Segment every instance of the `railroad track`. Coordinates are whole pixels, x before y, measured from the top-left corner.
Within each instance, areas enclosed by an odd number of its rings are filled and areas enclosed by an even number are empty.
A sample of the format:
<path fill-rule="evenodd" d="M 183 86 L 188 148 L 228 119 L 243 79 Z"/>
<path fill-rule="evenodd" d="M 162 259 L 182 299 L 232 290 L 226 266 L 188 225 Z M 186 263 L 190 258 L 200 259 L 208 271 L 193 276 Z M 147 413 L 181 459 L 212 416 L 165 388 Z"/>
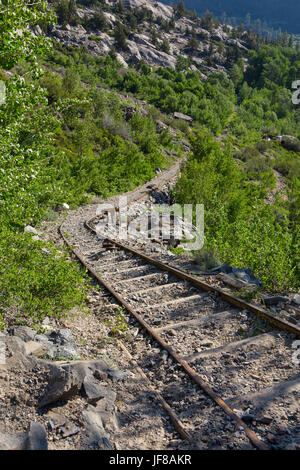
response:
<path fill-rule="evenodd" d="M 257 423 L 269 421 L 266 417 L 251 420 L 246 414 L 244 420 L 234 407 L 236 402 L 243 402 L 252 394 L 258 399 L 265 394 L 287 389 L 297 396 L 299 389 L 299 368 L 291 362 L 292 351 L 292 342 L 300 336 L 300 328 L 279 318 L 260 307 L 246 302 L 217 287 L 208 284 L 182 271 L 160 261 L 117 240 L 107 239 L 102 244 L 96 235 L 97 217 L 92 217 L 85 225 L 88 230 L 92 247 L 87 257 L 75 248 L 64 233 L 64 223 L 60 228 L 61 235 L 80 261 L 87 267 L 89 271 L 132 316 L 131 326 L 138 326 L 143 333 L 142 348 L 151 348 L 154 353 L 149 355 L 136 353 L 134 341 L 130 346 L 131 354 L 127 353 L 148 371 L 155 362 L 152 356 L 159 353 L 153 345 L 158 345 L 164 352 L 159 367 L 174 368 L 186 377 L 224 412 L 236 425 L 234 429 L 242 431 L 257 449 L 266 450 L 271 447 L 272 440 L 269 435 L 267 444 L 256 431 Z M 196 437 L 190 424 L 186 432 L 172 407 L 180 414 L 180 407 L 164 389 L 164 384 L 158 381 L 158 388 L 166 410 L 182 436 L 195 442 Z M 191 407 L 197 414 L 197 394 L 194 393 L 194 401 Z M 150 372 L 151 380 L 156 380 L 155 373 Z M 190 394 L 190 385 L 186 387 L 186 395 Z M 293 433 L 297 426 L 297 422 L 293 422 Z M 168 386 L 172 385 L 172 377 L 169 377 Z M 150 343 L 146 338 L 151 338 Z"/>

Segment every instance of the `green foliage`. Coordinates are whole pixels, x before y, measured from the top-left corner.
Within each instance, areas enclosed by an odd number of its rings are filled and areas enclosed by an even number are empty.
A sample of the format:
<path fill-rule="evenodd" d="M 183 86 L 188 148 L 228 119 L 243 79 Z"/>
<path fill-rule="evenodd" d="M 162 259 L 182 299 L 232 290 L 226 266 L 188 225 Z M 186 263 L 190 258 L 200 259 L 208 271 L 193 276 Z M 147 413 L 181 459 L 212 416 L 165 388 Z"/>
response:
<path fill-rule="evenodd" d="M 42 36 L 35 36 L 29 28 L 44 22 L 56 22 L 51 12 L 48 13 L 47 2 L 42 0 L 32 7 L 32 3 L 27 3 L 22 0 L 6 0 L 0 3 L 0 67 L 7 70 L 10 69 L 21 60 L 25 60 L 31 63 L 36 63 L 37 55 L 43 52 L 49 44 L 49 40 Z"/>
<path fill-rule="evenodd" d="M 191 36 L 187 45 L 188 50 L 192 53 L 193 53 L 197 50 L 199 46 L 195 31 L 196 30 L 193 30 Z"/>
<path fill-rule="evenodd" d="M 66 253 L 59 252 L 52 244 L 46 244 L 40 241 L 32 240 L 30 234 L 21 234 L 2 228 L 0 232 L 0 313 L 6 324 L 23 323 L 34 325 L 39 324 L 46 316 L 53 317 L 60 317 L 62 312 L 82 303 L 85 298 L 86 286 L 78 266 L 70 262 Z"/>
<path fill-rule="evenodd" d="M 124 309 L 121 307 L 117 307 L 117 309 L 118 313 L 111 319 L 106 319 L 105 322 L 106 326 L 108 326 L 110 330 L 110 334 L 114 336 L 121 336 L 128 331 L 128 322 Z"/>
<path fill-rule="evenodd" d="M 190 115 L 196 123 L 206 126 L 218 135 L 226 126 L 234 108 L 235 100 L 235 92 L 233 83 L 222 73 L 211 74 L 206 81 L 202 82 L 198 73 L 190 71 L 179 71 L 185 68 L 179 56 L 177 72 L 170 68 L 160 68 L 153 70 L 146 66 L 140 65 L 137 70 L 133 68 L 128 69 L 125 73 L 119 73 L 120 65 L 113 57 L 95 58 L 79 50 L 66 51 L 62 52 L 61 48 L 58 46 L 48 57 L 48 62 L 65 67 L 76 66 L 76 70 L 80 73 L 82 79 L 89 82 L 97 77 L 98 84 L 128 94 L 128 93 L 145 100 L 165 113 L 171 114 L 177 111 Z"/>
<path fill-rule="evenodd" d="M 231 66 L 230 79 L 221 73 L 210 74 L 204 83 L 197 72 L 188 70 L 192 58 L 178 57 L 176 69 L 150 67 L 143 63 L 125 70 L 120 67 L 114 47 L 106 58 L 99 58 L 88 54 L 85 48 L 73 49 L 50 43 L 45 36 L 33 35 L 31 27 L 55 21 L 46 3 L 28 4 L 20 0 L 0 3 L 0 73 L 6 84 L 6 102 L 0 110 L 0 328 L 17 321 L 36 325 L 47 315 L 56 317 L 85 299 L 85 282 L 77 266 L 69 262 L 66 255 L 22 232 L 26 224 L 37 225 L 44 218 L 53 218 L 55 205 L 67 202 L 73 207 L 86 201 L 93 193 L 104 197 L 133 189 L 153 177 L 155 167 L 163 168 L 170 160 L 164 155 L 180 154 L 180 147 L 167 129 L 158 134 L 156 130 L 158 120 L 177 128 L 178 136 L 189 137 L 192 151 L 182 169 L 175 193 L 178 203 L 205 203 L 206 245 L 198 258 L 207 266 L 217 259 L 239 266 L 251 267 L 269 289 L 299 288 L 299 155 L 297 146 L 283 146 L 278 142 L 262 143 L 262 136 L 290 135 L 300 138 L 300 112 L 291 105 L 290 81 L 299 77 L 299 52 L 287 47 L 267 46 L 249 53 L 249 66 L 244 76 L 238 49 L 233 47 L 228 52 L 227 63 Z M 154 32 L 152 13 L 145 8 L 127 13 L 121 2 L 118 8 L 124 25 L 118 23 L 114 32 L 116 47 L 124 50 L 129 29 L 134 30 L 142 20 L 148 19 Z M 287 178 L 287 198 L 266 206 L 265 201 L 268 190 L 275 185 L 273 167 Z M 77 24 L 76 1 L 65 0 L 56 4 L 59 21 Z M 111 7 L 86 0 L 85 5 L 94 4 L 102 8 L 86 25 L 92 30 L 105 30 L 106 24 L 102 9 Z M 110 326 L 113 335 L 127 330 L 124 314 L 121 310 Z M 175 110 L 193 117 L 193 124 L 171 121 Z M 208 11 L 201 25 L 210 30 L 217 22 Z M 174 19 L 165 22 L 158 19 L 162 29 L 168 31 L 174 27 Z M 148 102 L 141 105 L 125 96 L 129 94 Z M 224 133 L 222 147 L 212 137 Z M 258 39 L 247 32 L 247 43 Z M 134 108 L 134 115 L 128 115 L 128 108 Z M 46 70 L 37 65 L 37 57 Z M 8 80 L 6 70 L 13 70 Z M 235 159 L 231 154 L 235 145 Z M 178 11 L 183 14 L 183 4 Z"/>
<path fill-rule="evenodd" d="M 76 0 L 57 0 L 54 4 L 55 8 L 58 18 L 59 23 L 61 23 L 65 25 L 68 24 L 77 25 L 78 23 L 78 18 L 79 20 L 77 13 Z"/>
<path fill-rule="evenodd" d="M 164 37 L 160 45 L 160 50 L 168 54 L 170 51 L 170 46 L 169 41 L 165 38 Z"/>
<path fill-rule="evenodd" d="M 291 86 L 293 81 L 298 78 L 300 71 L 300 53 L 292 48 L 269 45 L 261 47 L 258 51 L 249 51 L 249 63 L 245 75 L 245 80 L 241 85 L 241 80 L 235 64 L 232 70 L 232 79 L 239 84 L 239 97 L 240 105 L 232 124 L 230 134 L 234 141 L 241 145 L 259 141 L 264 135 L 274 137 L 279 134 L 287 134 L 300 138 L 299 111 L 292 103 L 292 97 Z M 296 139 L 290 140 L 286 139 L 286 145 L 292 150 L 299 151 L 299 144 Z"/>
<path fill-rule="evenodd" d="M 121 22 L 117 22 L 116 27 L 115 25 L 114 36 L 116 45 L 119 49 L 124 50 L 127 48 L 127 43 L 126 38 L 127 40 L 127 34 L 125 29 Z"/>
<path fill-rule="evenodd" d="M 59 122 L 55 114 L 49 112 L 47 99 L 38 81 L 41 73 L 36 63 L 36 55 L 48 51 L 49 43 L 42 37 L 36 37 L 31 31 L 29 26 L 49 21 L 53 17 L 47 10 L 47 2 L 39 2 L 36 6 L 19 1 L 7 1 L 0 5 L 1 55 L 1 67 L 8 69 L 26 60 L 26 63 L 6 83 L 6 102 L 0 106 L 0 196 L 1 205 L 0 216 L 0 316 L 1 326 L 18 321 L 25 321 L 31 324 L 41 321 L 46 315 L 57 316 L 67 309 L 82 301 L 85 294 L 83 278 L 76 267 L 70 264 L 65 255 L 58 253 L 51 245 L 47 246 L 47 253 L 42 250 L 44 246 L 41 242 L 32 240 L 30 236 L 22 233 L 25 224 L 38 224 L 50 205 L 58 202 L 62 193 L 56 180 L 57 170 L 51 166 L 51 160 L 54 153 L 53 136 Z M 52 100 L 59 100 L 61 83 L 58 79 L 51 89 Z"/>
<path fill-rule="evenodd" d="M 108 28 L 108 23 L 106 18 L 102 10 L 97 10 L 92 17 L 83 22 L 84 27 L 88 29 L 89 30 L 99 30 L 103 32 L 107 30 Z"/>
<path fill-rule="evenodd" d="M 298 288 L 300 283 L 297 261 L 299 254 L 299 230 L 294 226 L 299 211 L 296 207 L 299 200 L 299 185 L 293 186 L 293 197 L 286 203 L 291 213 L 290 218 L 282 217 L 279 222 L 272 206 L 265 205 L 264 198 L 266 193 L 264 189 L 270 182 L 261 177 L 261 181 L 256 179 L 255 184 L 251 184 L 251 178 L 247 179 L 240 166 L 237 166 L 228 148 L 224 150 L 206 133 L 202 133 L 191 139 L 192 153 L 182 168 L 181 176 L 177 183 L 175 191 L 176 201 L 183 204 L 190 203 L 203 203 L 205 208 L 205 252 L 212 252 L 225 263 L 240 267 L 250 267 L 263 282 L 265 288 L 283 290 L 291 287 Z M 201 252 L 197 255 L 201 257 Z"/>

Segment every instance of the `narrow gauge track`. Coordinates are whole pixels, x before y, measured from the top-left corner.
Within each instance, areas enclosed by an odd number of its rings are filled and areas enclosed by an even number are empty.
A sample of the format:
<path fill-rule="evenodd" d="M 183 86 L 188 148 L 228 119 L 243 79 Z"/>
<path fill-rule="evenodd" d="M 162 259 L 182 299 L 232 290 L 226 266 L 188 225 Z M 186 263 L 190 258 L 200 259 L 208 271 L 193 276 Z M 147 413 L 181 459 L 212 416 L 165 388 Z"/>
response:
<path fill-rule="evenodd" d="M 205 283 L 191 275 L 172 267 L 115 240 L 106 239 L 108 245 L 101 248 L 95 257 L 97 269 L 92 266 L 64 235 L 64 222 L 60 228 L 60 233 L 65 242 L 81 262 L 88 270 L 134 318 L 142 328 L 171 357 L 190 378 L 199 387 L 227 414 L 246 435 L 253 445 L 259 450 L 269 450 L 269 446 L 259 438 L 241 418 L 215 390 L 199 373 L 197 362 L 211 352 L 223 352 L 225 356 L 229 348 L 238 349 L 247 344 L 271 344 L 280 330 L 288 332 L 291 342 L 294 337 L 300 337 L 300 328 L 271 314 L 262 308 L 244 301 L 231 295 L 219 288 Z M 202 348 L 196 348 L 195 344 L 187 343 L 182 332 L 189 330 L 196 331 L 202 328 L 207 331 L 207 327 L 211 328 L 212 341 L 206 341 Z M 263 332 L 255 334 L 252 338 L 246 338 L 235 341 L 241 326 L 241 314 L 243 325 L 255 325 L 258 319 L 265 324 Z M 214 327 L 216 323 L 223 325 L 222 335 L 217 338 L 218 347 L 210 349 L 206 347 L 215 343 Z M 96 236 L 97 216 L 84 224 Z M 174 346 L 168 341 L 175 336 L 176 342 Z M 199 343 L 197 337 L 195 343 Z"/>

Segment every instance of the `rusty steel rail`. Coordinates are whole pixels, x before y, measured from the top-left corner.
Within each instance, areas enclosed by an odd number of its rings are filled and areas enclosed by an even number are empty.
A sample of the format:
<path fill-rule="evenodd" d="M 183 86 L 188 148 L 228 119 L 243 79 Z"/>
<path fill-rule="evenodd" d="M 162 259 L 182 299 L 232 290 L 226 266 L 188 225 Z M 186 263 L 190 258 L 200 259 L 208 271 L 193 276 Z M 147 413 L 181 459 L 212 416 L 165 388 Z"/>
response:
<path fill-rule="evenodd" d="M 280 329 L 293 334 L 297 337 L 300 337 L 300 328 L 285 320 L 281 319 L 270 313 L 263 308 L 250 303 L 229 294 L 217 287 L 208 284 L 180 270 L 167 265 L 148 256 L 136 250 L 117 241 L 107 238 L 108 241 L 126 251 L 130 252 L 162 270 L 167 271 L 179 278 L 188 281 L 188 282 L 201 290 L 213 292 L 229 303 L 240 308 L 250 311 Z M 84 223 L 92 232 L 97 233 L 93 225 L 97 216 Z"/>
<path fill-rule="evenodd" d="M 256 435 L 246 424 L 225 402 L 202 378 L 193 368 L 189 366 L 187 362 L 177 354 L 151 326 L 135 311 L 132 306 L 115 291 L 111 285 L 104 280 L 99 275 L 86 261 L 80 252 L 72 246 L 71 242 L 64 236 L 63 229 L 64 221 L 59 228 L 59 232 L 61 236 L 66 244 L 94 278 L 110 292 L 113 296 L 138 322 L 142 327 L 173 359 L 194 382 L 198 386 L 228 415 L 235 421 L 237 425 L 241 427 L 252 444 L 259 450 L 270 450 L 269 446 L 260 439 Z M 122 245 L 112 240 L 111 242 L 122 247 Z M 165 266 L 161 263 L 155 262 L 154 264 L 158 263 L 157 266 Z M 135 250 L 129 249 L 129 251 L 138 254 Z M 178 273 L 183 274 L 183 273 L 175 269 L 176 276 L 178 271 Z M 148 258 L 144 254 L 142 257 L 147 260 Z M 124 249 L 128 249 L 129 248 L 124 246 Z M 156 260 L 149 259 L 153 262 Z M 95 232 L 95 229 L 90 228 Z"/>

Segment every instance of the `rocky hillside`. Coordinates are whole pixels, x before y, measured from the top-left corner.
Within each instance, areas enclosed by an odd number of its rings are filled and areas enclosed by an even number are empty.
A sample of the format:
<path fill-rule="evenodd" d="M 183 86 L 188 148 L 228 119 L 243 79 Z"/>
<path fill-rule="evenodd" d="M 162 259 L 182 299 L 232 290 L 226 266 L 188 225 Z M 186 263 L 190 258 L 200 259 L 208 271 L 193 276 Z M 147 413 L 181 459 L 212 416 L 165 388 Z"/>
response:
<path fill-rule="evenodd" d="M 89 52 L 98 56 L 105 56 L 109 53 L 116 55 L 125 68 L 143 61 L 149 65 L 175 68 L 179 58 L 186 58 L 186 67 L 205 75 L 213 71 L 227 71 L 237 59 L 244 56 L 251 43 L 248 33 L 236 30 L 229 26 L 220 24 L 210 16 L 199 18 L 195 15 L 186 17 L 179 14 L 170 6 L 149 0 L 127 0 L 122 4 L 115 2 L 107 2 L 100 6 L 85 6 L 83 1 L 73 5 L 73 10 L 64 11 L 60 1 L 53 4 L 59 21 L 48 28 L 48 35 L 66 46 L 73 47 L 85 47 Z"/>

